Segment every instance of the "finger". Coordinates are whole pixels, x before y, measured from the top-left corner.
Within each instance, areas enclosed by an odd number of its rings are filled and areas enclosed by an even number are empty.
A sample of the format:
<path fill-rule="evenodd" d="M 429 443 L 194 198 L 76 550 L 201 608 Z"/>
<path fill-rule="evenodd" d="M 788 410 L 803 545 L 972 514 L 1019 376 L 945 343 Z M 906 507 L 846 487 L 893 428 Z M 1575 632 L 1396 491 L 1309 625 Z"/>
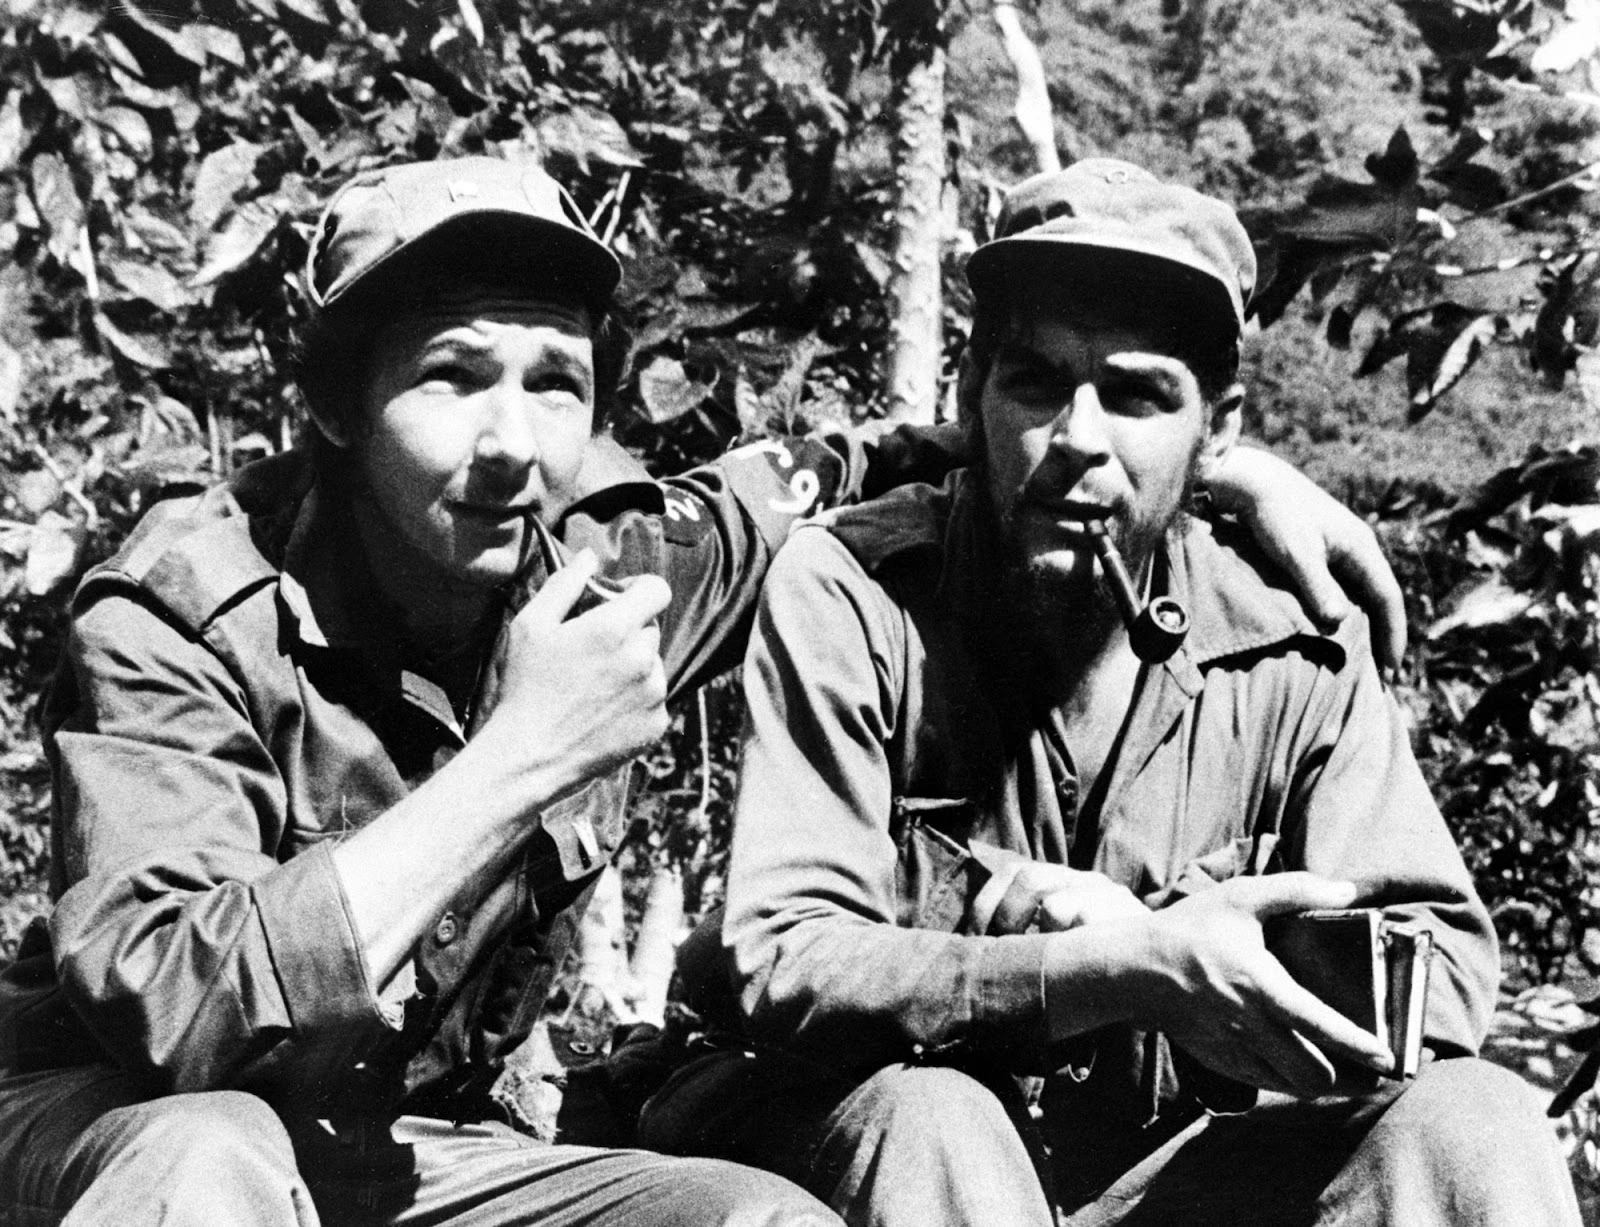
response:
<path fill-rule="evenodd" d="M 1276 971 L 1264 974 L 1260 982 L 1263 1004 L 1267 1011 L 1327 1056 L 1342 1057 L 1381 1073 L 1391 1073 L 1394 1057 L 1376 1035 L 1360 1026 L 1298 984 L 1279 964 Z"/>
<path fill-rule="evenodd" d="M 1299 911 L 1346 908 L 1352 906 L 1360 894 L 1355 883 L 1331 879 L 1305 870 L 1235 878 L 1221 884 L 1228 902 L 1251 913 L 1259 920 Z"/>
<path fill-rule="evenodd" d="M 1326 1055 L 1297 1031 L 1282 1025 L 1275 1019 L 1263 1028 L 1259 1042 L 1259 1054 L 1263 1062 L 1269 1066 L 1287 1092 L 1301 1098 L 1314 1098 L 1330 1093 L 1336 1083 L 1337 1073 Z"/>
<path fill-rule="evenodd" d="M 1292 1095 L 1296 1093 L 1293 1087 L 1285 1082 L 1276 1070 L 1250 1047 L 1231 1040 L 1223 1040 L 1219 1046 L 1201 1036 L 1179 1038 L 1169 1032 L 1167 1036 L 1208 1069 L 1225 1077 L 1259 1089 Z"/>
<path fill-rule="evenodd" d="M 1365 523 L 1357 521 L 1358 530 L 1341 536 L 1331 551 L 1330 565 L 1344 587 L 1354 595 L 1367 613 L 1371 623 L 1374 656 L 1381 669 L 1391 672 L 1399 668 L 1405 652 L 1407 628 L 1403 593 L 1375 535 Z"/>
<path fill-rule="evenodd" d="M 1274 561 L 1286 572 L 1308 615 L 1324 633 L 1332 632 L 1348 617 L 1353 607 L 1349 598 L 1329 567 L 1331 547 L 1319 540 L 1314 540 L 1303 548 L 1290 549 L 1285 542 L 1281 549 L 1276 541 L 1269 546 Z"/>
<path fill-rule="evenodd" d="M 664 579 L 651 573 L 631 578 L 616 596 L 605 608 L 626 623 L 641 625 L 659 617 L 671 601 L 671 588 Z"/>
<path fill-rule="evenodd" d="M 589 578 L 594 575 L 599 562 L 592 550 L 585 548 L 572 557 L 568 564 L 549 576 L 518 616 L 519 620 L 543 627 L 553 627 L 565 619 L 581 595 Z"/>

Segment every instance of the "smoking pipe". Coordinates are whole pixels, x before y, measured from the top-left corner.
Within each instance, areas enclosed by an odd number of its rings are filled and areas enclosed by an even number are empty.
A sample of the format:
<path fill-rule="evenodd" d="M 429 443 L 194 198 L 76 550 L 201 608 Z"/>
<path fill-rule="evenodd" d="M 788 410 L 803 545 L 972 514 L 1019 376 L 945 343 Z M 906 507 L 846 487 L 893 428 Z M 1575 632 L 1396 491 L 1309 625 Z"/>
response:
<path fill-rule="evenodd" d="M 1170 596 L 1157 596 L 1141 609 L 1133 582 L 1104 522 L 1098 519 L 1089 522 L 1087 526 L 1107 581 L 1130 637 L 1130 644 L 1137 657 L 1145 663 L 1157 664 L 1166 661 L 1183 642 L 1189 629 L 1189 616 L 1181 603 Z"/>
<path fill-rule="evenodd" d="M 567 617 L 572 617 L 613 599 L 623 591 L 623 585 L 602 575 L 593 575 L 586 580 L 584 589 Z M 547 576 L 561 569 L 564 564 L 552 533 L 544 521 L 535 515 L 529 514 L 526 518 L 530 534 L 539 548 Z"/>

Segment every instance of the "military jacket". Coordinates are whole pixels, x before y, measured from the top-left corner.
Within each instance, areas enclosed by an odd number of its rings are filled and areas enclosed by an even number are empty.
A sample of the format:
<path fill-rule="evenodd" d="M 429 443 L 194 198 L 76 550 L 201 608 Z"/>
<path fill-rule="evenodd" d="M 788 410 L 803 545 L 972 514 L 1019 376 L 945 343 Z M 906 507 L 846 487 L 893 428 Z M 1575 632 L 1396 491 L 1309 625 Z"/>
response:
<path fill-rule="evenodd" d="M 1155 906 L 1234 874 L 1300 868 L 1360 883 L 1365 902 L 1432 927 L 1437 937 L 1428 1040 L 1441 1055 L 1475 1051 L 1489 1023 L 1499 968 L 1492 926 L 1412 756 L 1400 710 L 1378 680 L 1363 617 L 1323 636 L 1235 533 L 1187 519 L 1169 534 L 1163 553 L 1166 589 L 1188 606 L 1193 624 L 1185 645 L 1164 665 L 1143 667 L 1129 715 L 1092 796 L 1082 794 L 1060 711 L 1032 700 L 1028 662 L 995 592 L 995 552 L 970 472 L 958 471 L 946 488 L 909 487 L 796 532 L 769 574 L 744 670 L 751 720 L 738 796 L 725 935 L 750 1036 L 849 1069 L 963 1052 L 1014 1073 L 1087 1076 L 1097 1057 L 1137 1084 L 1136 1123 L 1161 1106 L 1151 1070 L 1104 1051 L 1143 1043 L 1128 1034 L 1062 1046 L 1050 1031 L 1047 987 L 1044 975 L 1047 936 L 1002 922 L 1005 874 L 1024 858 L 1099 870 Z"/>
<path fill-rule="evenodd" d="M 148 1077 L 153 1093 L 235 1087 L 257 1091 L 285 1112 L 319 1117 L 405 1110 L 460 1117 L 477 1113 L 507 1054 L 528 1035 L 598 873 L 621 838 L 628 780 L 625 769 L 544 812 L 515 872 L 447 908 L 416 952 L 402 998 L 375 993 L 329 853 L 334 843 L 391 807 L 452 757 L 468 734 L 442 689 L 404 657 L 356 545 L 348 508 L 318 482 L 306 455 L 291 453 L 253 465 L 207 495 L 157 504 L 114 558 L 88 574 L 76 595 L 64 661 L 46 709 L 45 743 L 54 781 L 53 916 L 30 929 L 17 962 L 0 977 L 0 1071 L 22 1072 L 107 1060 Z M 670 690 L 678 694 L 738 660 L 767 561 L 800 515 L 868 487 L 868 453 L 856 442 L 813 438 L 759 444 L 659 485 L 611 444 L 593 447 L 583 475 L 591 490 L 559 526 L 569 547 L 593 546 L 611 577 L 654 571 L 672 585 L 660 639 Z M 896 435 L 874 450 L 873 478 L 938 452 Z M 543 574 L 537 571 L 508 593 L 506 617 Z"/>

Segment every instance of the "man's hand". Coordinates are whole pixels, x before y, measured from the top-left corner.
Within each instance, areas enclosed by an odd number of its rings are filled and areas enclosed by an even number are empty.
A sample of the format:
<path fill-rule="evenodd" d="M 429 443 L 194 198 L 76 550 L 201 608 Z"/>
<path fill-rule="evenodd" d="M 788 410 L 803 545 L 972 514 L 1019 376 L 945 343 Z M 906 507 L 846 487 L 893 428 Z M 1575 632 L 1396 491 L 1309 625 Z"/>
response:
<path fill-rule="evenodd" d="M 550 773 L 558 782 L 557 797 L 622 764 L 658 740 L 667 731 L 666 686 L 656 621 L 669 602 L 671 592 L 664 580 L 651 574 L 634 579 L 610 601 L 568 618 L 598 564 L 592 551 L 584 550 L 548 579 L 512 622 L 504 650 L 497 705 L 479 735 L 499 739 L 504 752 Z"/>
<path fill-rule="evenodd" d="M 1035 897 L 1034 915 L 1042 932 L 1061 932 L 1084 925 L 1148 916 L 1149 910 L 1127 888 L 1098 872 L 1077 870 L 1057 864 L 1033 863 L 1019 871 L 1017 883 Z"/>
<path fill-rule="evenodd" d="M 1375 1037 L 1297 984 L 1264 946 L 1261 921 L 1275 915 L 1317 908 L 1348 907 L 1356 898 L 1354 885 L 1300 872 L 1232 879 L 1149 915 L 1150 1021 L 1210 1069 L 1259 1088 L 1308 1098 L 1332 1092 L 1337 1079 L 1330 1055 L 1385 1073 L 1393 1066 L 1390 1053 Z"/>
<path fill-rule="evenodd" d="M 1404 654 L 1406 630 L 1403 594 L 1369 525 L 1281 459 L 1252 447 L 1235 447 L 1206 482 L 1219 509 L 1239 516 L 1271 559 L 1291 576 L 1312 619 L 1326 631 L 1335 628 L 1350 612 L 1352 598 L 1360 604 L 1371 620 L 1374 656 L 1381 670 L 1397 670 Z"/>

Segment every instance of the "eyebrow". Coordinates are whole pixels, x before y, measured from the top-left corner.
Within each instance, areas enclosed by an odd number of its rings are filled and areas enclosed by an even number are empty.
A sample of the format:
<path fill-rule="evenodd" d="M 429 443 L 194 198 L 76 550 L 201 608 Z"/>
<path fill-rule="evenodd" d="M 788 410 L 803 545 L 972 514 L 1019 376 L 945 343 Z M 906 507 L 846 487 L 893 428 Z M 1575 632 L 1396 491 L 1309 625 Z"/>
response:
<path fill-rule="evenodd" d="M 464 326 L 433 336 L 418 350 L 418 360 L 424 360 L 442 353 L 462 351 L 471 356 L 483 356 L 492 349 L 492 342 Z M 578 354 L 558 345 L 550 344 L 545 348 L 540 365 L 547 369 L 556 369 L 562 372 L 592 378 L 590 367 Z"/>

